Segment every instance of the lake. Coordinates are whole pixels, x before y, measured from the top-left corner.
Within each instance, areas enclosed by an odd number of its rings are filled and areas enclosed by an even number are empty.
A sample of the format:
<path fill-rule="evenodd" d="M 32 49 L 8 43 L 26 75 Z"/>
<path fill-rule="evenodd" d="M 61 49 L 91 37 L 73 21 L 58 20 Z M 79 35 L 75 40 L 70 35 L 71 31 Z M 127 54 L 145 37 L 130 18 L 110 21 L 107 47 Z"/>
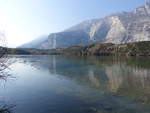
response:
<path fill-rule="evenodd" d="M 10 59 L 15 61 L 8 67 L 10 68 L 5 71 L 11 75 L 7 80 L 0 80 L 0 107 L 4 107 L 10 109 L 10 112 L 15 113 L 150 113 L 150 58 L 144 57 L 135 58 L 135 57 L 130 58 L 124 57 L 86 57 L 52 56 L 29 56 L 11 56 Z"/>

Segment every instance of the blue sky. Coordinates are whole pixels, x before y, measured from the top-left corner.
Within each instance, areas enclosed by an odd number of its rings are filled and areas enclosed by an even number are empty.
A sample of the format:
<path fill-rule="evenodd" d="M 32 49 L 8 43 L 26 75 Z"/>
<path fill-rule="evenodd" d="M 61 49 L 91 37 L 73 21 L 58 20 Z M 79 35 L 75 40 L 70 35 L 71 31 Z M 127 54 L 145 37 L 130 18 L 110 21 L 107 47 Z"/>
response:
<path fill-rule="evenodd" d="M 137 7 L 138 7 L 144 4 L 144 2 L 149 0 L 0 0 L 0 30 L 5 31 L 6 36 L 8 41 L 8 46 L 13 47 L 15 47 L 21 44 L 25 43 L 34 39 L 41 35 L 47 34 L 55 32 L 59 32 L 78 23 L 88 19 L 98 18 L 109 15 L 109 14 L 124 11 L 131 11 Z"/>

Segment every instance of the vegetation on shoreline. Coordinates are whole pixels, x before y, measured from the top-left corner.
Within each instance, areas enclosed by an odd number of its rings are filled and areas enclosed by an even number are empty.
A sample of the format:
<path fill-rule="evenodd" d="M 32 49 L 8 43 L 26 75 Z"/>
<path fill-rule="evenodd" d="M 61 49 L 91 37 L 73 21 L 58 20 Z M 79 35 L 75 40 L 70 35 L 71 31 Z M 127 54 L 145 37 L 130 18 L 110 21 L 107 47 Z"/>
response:
<path fill-rule="evenodd" d="M 13 54 L 22 55 L 20 54 L 29 55 L 59 55 L 57 54 L 66 55 L 85 56 L 93 56 L 91 55 L 100 56 L 133 56 L 150 56 L 150 41 L 144 41 L 142 42 L 136 42 L 124 44 L 120 44 L 104 43 L 98 43 L 87 46 L 75 46 L 67 48 L 59 49 L 42 50 L 36 49 L 34 49 L 18 48 L 14 49 L 8 48 L 8 54 Z"/>
<path fill-rule="evenodd" d="M 66 55 L 75 55 L 82 56 L 86 55 L 87 56 L 91 55 L 102 56 L 117 56 L 115 55 L 124 56 L 150 56 L 150 42 L 148 41 L 144 41 L 146 42 L 138 42 L 123 44 L 119 44 L 105 43 L 101 43 L 95 44 L 88 46 L 80 47 L 82 46 L 78 47 L 73 47 L 67 48 L 62 50 L 62 53 Z"/>

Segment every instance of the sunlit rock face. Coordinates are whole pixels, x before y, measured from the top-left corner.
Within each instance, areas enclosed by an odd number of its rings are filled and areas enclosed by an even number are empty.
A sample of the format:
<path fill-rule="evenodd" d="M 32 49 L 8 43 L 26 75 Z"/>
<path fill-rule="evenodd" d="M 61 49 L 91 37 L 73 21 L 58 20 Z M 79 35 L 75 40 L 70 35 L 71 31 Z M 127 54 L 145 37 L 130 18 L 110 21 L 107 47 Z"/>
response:
<path fill-rule="evenodd" d="M 119 18 L 118 16 L 111 16 L 113 17 L 109 17 L 108 21 L 109 21 L 110 28 L 108 33 L 107 34 L 106 39 L 105 37 L 105 42 L 120 43 L 121 43 L 126 34 L 126 30 L 122 22 Z"/>
<path fill-rule="evenodd" d="M 43 40 L 34 46 L 31 47 L 33 48 L 47 49 L 58 48 L 63 48 L 73 46 L 86 45 L 91 44 L 96 42 L 109 43 L 116 43 L 116 44 L 132 42 L 143 41 L 149 41 L 150 39 L 150 2 L 147 2 L 147 3 L 131 12 L 124 12 L 115 14 L 99 19 L 88 20 L 74 26 L 64 31 L 57 33 L 50 34 L 43 42 Z"/>

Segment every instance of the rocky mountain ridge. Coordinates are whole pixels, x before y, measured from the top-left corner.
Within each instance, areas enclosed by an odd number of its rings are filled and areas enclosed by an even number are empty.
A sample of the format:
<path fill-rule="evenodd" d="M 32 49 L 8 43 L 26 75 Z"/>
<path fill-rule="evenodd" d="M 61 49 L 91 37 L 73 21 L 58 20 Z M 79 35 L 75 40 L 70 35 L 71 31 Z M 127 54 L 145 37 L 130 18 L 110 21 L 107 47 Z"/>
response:
<path fill-rule="evenodd" d="M 88 20 L 83 22 L 64 31 L 63 32 L 55 33 L 50 34 L 44 41 L 40 42 L 36 45 L 36 47 L 33 46 L 29 48 L 47 49 L 64 48 L 72 46 L 78 46 L 87 45 L 99 42 L 102 43 L 110 43 L 119 44 L 131 42 L 146 41 L 150 41 L 150 2 L 146 2 L 144 5 L 138 8 L 131 12 L 124 12 L 115 14 L 99 19 Z"/>

